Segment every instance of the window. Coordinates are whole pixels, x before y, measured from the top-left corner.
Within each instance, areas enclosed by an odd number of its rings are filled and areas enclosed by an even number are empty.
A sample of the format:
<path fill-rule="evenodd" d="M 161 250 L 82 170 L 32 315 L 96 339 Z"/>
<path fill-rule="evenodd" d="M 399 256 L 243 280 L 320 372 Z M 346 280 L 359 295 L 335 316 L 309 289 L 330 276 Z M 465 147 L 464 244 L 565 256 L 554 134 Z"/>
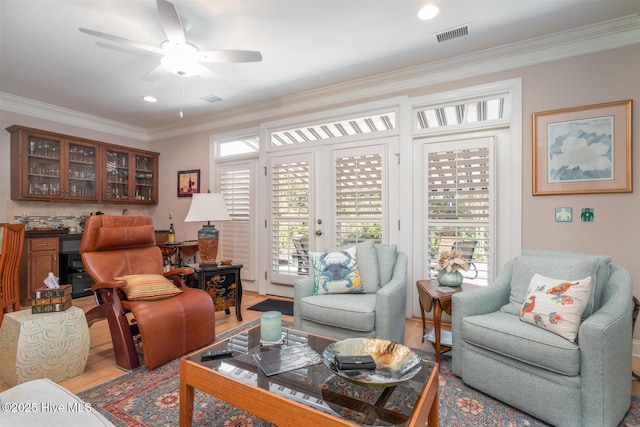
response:
<path fill-rule="evenodd" d="M 482 122 L 500 119 L 504 118 L 504 97 L 500 96 L 482 100 L 476 100 L 447 105 L 436 107 L 432 106 L 425 108 L 418 109 L 416 112 L 416 123 L 417 129 L 421 129 L 436 128 L 461 124 Z"/>
<path fill-rule="evenodd" d="M 220 191 L 224 196 L 228 211 L 232 221 L 223 221 L 219 223 L 220 235 L 220 257 L 232 259 L 234 263 L 243 265 L 243 277 L 249 280 L 255 280 L 255 260 L 253 256 L 253 242 L 255 242 L 254 229 L 252 222 L 253 212 L 253 162 L 248 162 L 234 164 L 222 164 L 218 166 L 219 173 L 218 177 Z"/>
<path fill-rule="evenodd" d="M 259 146 L 259 139 L 257 135 L 240 138 L 232 138 L 234 139 L 216 141 L 216 149 L 217 157 L 221 158 L 238 155 L 254 153 L 257 153 Z"/>
<path fill-rule="evenodd" d="M 306 142 L 326 140 L 335 138 L 339 138 L 347 136 L 381 132 L 395 129 L 396 123 L 396 112 L 386 112 L 335 121 L 326 122 L 319 124 L 278 131 L 271 134 L 271 146 L 284 146 Z"/>
<path fill-rule="evenodd" d="M 491 165 L 492 138 L 478 138 L 464 141 L 451 141 L 447 143 L 426 144 L 426 178 L 425 195 L 427 219 L 426 235 L 428 264 L 431 268 L 431 275 L 435 277 L 439 252 L 452 249 L 459 249 L 469 265 L 469 270 L 462 274 L 468 279 L 473 279 L 486 285 L 489 271 L 490 236 L 491 222 L 493 213 L 491 189 L 492 170 Z"/>
<path fill-rule="evenodd" d="M 382 185 L 383 159 L 381 153 L 343 156 L 339 151 L 335 162 L 335 200 L 336 246 L 372 239 L 379 243 L 382 239 L 383 200 L 382 195 Z"/>
<path fill-rule="evenodd" d="M 294 238 L 301 238 L 301 236 L 308 236 L 310 209 L 309 201 L 310 181 L 310 162 L 300 156 L 292 156 L 292 158 L 278 158 L 272 159 L 270 184 L 271 188 L 271 215 L 272 221 L 271 234 L 271 270 L 273 274 L 297 275 L 299 270 L 297 264 L 300 260 L 295 256 L 296 252 L 294 244 Z"/>

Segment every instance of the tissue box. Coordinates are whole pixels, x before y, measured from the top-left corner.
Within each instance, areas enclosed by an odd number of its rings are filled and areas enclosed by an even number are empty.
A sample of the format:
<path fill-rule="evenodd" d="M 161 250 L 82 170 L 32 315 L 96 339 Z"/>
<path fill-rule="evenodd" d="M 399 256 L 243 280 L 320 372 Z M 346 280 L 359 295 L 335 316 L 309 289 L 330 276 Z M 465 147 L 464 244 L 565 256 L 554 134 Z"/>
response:
<path fill-rule="evenodd" d="M 53 289 L 45 287 L 38 288 L 31 292 L 32 300 L 32 313 L 44 313 L 64 311 L 72 306 L 72 289 L 71 285 L 62 285 L 58 288 Z"/>

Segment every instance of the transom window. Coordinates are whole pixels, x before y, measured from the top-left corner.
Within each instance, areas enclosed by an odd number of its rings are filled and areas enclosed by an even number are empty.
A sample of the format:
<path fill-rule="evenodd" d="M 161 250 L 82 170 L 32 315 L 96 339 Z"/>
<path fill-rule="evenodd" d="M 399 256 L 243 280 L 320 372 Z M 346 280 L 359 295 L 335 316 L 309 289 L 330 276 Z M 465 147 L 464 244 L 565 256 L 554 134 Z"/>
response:
<path fill-rule="evenodd" d="M 493 120 L 502 119 L 504 114 L 504 97 L 470 101 L 437 107 L 429 107 L 417 110 L 416 125 L 418 129 L 436 128 L 467 123 L 474 123 Z"/>
<path fill-rule="evenodd" d="M 236 138 L 228 140 L 216 141 L 217 151 L 217 157 L 225 157 L 243 154 L 255 153 L 258 152 L 259 146 L 259 139 L 258 135 L 250 136 L 251 137 Z"/>
<path fill-rule="evenodd" d="M 396 128 L 396 112 L 381 113 L 329 122 L 278 131 L 271 134 L 271 146 L 283 146 L 307 142 L 319 141 L 348 136 L 369 133 L 382 132 Z"/>

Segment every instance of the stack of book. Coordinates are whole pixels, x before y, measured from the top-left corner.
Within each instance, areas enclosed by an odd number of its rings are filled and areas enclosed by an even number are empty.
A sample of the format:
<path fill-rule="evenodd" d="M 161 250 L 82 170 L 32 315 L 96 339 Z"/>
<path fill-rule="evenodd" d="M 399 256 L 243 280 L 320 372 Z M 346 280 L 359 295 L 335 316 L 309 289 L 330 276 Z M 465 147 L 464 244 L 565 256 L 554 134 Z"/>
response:
<path fill-rule="evenodd" d="M 43 287 L 33 290 L 31 294 L 32 300 L 32 313 L 45 313 L 65 311 L 72 306 L 72 289 L 71 285 L 62 285 L 58 288 L 51 288 Z"/>

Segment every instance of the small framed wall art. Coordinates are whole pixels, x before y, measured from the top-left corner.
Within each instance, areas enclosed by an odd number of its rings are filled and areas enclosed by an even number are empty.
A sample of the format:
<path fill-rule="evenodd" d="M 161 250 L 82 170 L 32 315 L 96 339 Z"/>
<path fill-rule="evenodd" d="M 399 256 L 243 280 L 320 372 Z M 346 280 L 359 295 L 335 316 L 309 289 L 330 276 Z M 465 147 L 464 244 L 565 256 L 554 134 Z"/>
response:
<path fill-rule="evenodd" d="M 536 113 L 532 115 L 533 161 L 533 195 L 581 194 L 598 193 L 615 193 L 632 192 L 632 100 L 621 101 Z"/>
<path fill-rule="evenodd" d="M 191 197 L 193 193 L 200 193 L 200 170 L 186 170 L 184 171 L 178 171 L 177 182 L 177 197 Z"/>

